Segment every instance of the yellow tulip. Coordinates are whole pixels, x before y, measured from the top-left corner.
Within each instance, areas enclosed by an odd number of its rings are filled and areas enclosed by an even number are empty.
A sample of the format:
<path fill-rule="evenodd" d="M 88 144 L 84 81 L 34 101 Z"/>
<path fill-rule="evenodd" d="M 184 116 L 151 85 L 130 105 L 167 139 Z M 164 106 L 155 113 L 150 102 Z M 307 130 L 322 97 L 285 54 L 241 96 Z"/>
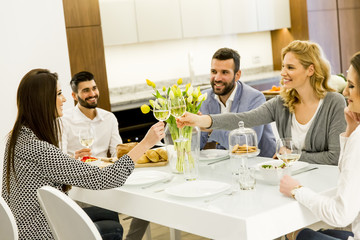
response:
<path fill-rule="evenodd" d="M 169 93 L 169 95 L 170 99 L 174 99 L 175 96 L 173 91 L 171 90 Z"/>
<path fill-rule="evenodd" d="M 163 92 L 167 91 L 166 90 L 166 87 L 164 85 L 162 88 Z"/>
<path fill-rule="evenodd" d="M 148 79 L 146 79 L 146 81 L 147 85 L 152 87 L 152 86 L 154 83 Z"/>
<path fill-rule="evenodd" d="M 183 82 L 182 78 L 179 78 L 177 82 L 178 85 L 181 85 Z"/>
<path fill-rule="evenodd" d="M 146 114 L 150 112 L 150 107 L 147 105 L 145 104 L 141 106 L 141 112 L 144 114 Z"/>

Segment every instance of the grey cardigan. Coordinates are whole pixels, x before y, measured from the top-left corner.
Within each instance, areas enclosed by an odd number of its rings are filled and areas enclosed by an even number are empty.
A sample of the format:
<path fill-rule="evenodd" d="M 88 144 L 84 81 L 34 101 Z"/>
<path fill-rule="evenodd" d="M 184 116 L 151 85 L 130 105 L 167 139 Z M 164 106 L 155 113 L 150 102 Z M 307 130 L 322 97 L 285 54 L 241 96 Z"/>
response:
<path fill-rule="evenodd" d="M 340 152 L 339 138 L 339 134 L 345 131 L 346 125 L 344 114 L 344 110 L 346 103 L 344 98 L 340 93 L 328 92 L 325 97 L 323 103 L 320 107 L 307 133 L 305 140 L 305 148 L 302 152 L 300 160 L 306 162 L 320 164 L 337 165 Z M 215 115 L 209 115 L 212 119 L 212 124 L 211 128 L 218 129 L 232 130 L 238 128 L 238 121 L 243 121 L 246 127 L 252 127 L 269 123 L 275 121 L 280 138 L 291 137 L 291 131 L 292 115 L 284 104 L 283 100 L 279 95 L 255 109 L 248 112 L 238 113 L 231 113 Z"/>

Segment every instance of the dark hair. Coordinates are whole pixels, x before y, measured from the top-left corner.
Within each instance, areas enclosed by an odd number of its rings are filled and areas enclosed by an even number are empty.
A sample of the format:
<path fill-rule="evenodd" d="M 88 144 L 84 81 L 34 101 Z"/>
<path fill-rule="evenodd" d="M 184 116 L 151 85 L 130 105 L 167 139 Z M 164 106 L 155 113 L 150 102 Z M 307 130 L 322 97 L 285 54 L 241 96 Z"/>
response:
<path fill-rule="evenodd" d="M 57 93 L 57 83 L 58 77 L 56 73 L 50 73 L 49 70 L 43 69 L 33 69 L 26 74 L 22 79 L 17 90 L 17 105 L 18 111 L 16 120 L 13 129 L 9 134 L 9 138 L 7 148 L 7 171 L 6 180 L 8 193 L 10 190 L 10 169 L 15 174 L 14 162 L 15 150 L 15 146 L 22 126 L 25 126 L 32 130 L 39 139 L 59 147 L 59 137 L 61 134 L 59 123 L 57 119 L 58 114 L 56 105 Z"/>
<path fill-rule="evenodd" d="M 360 51 L 356 53 L 352 56 L 350 63 L 356 71 L 358 75 L 358 82 L 360 86 Z"/>
<path fill-rule="evenodd" d="M 81 71 L 83 72 L 76 73 L 73 77 L 70 82 L 71 87 L 73 92 L 76 93 L 78 92 L 78 84 L 81 82 L 94 80 L 96 82 L 94 79 L 94 75 L 92 73 L 85 71 Z"/>
<path fill-rule="evenodd" d="M 234 61 L 234 74 L 235 74 L 239 71 L 240 67 L 240 56 L 238 52 L 232 49 L 228 48 L 221 48 L 215 52 L 212 58 L 213 59 L 224 60 L 233 59 Z"/>

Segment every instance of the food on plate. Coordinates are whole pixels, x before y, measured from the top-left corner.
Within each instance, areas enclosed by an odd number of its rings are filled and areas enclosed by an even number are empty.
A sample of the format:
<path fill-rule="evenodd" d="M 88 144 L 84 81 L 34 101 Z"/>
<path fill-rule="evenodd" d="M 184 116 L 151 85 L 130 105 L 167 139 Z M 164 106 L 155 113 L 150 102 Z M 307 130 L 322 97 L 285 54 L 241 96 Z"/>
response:
<path fill-rule="evenodd" d="M 283 163 L 282 164 L 277 166 L 269 164 L 265 164 L 260 166 L 264 169 L 275 169 L 282 168 L 282 169 L 286 167 L 286 165 L 287 164 Z"/>
<path fill-rule="evenodd" d="M 151 162 L 146 155 L 145 153 L 144 155 L 137 160 L 136 163 L 140 164 L 149 163 Z"/>
<path fill-rule="evenodd" d="M 281 87 L 280 89 L 280 86 L 277 86 L 273 85 L 271 89 L 268 90 L 271 91 L 280 91 Z"/>
<path fill-rule="evenodd" d="M 137 142 L 129 142 L 131 143 L 119 144 L 117 146 L 117 158 L 119 158 L 131 151 L 137 144 Z"/>
<path fill-rule="evenodd" d="M 152 163 L 153 162 L 159 162 L 160 160 L 160 155 L 154 150 L 151 149 L 146 151 L 146 155 Z"/>
<path fill-rule="evenodd" d="M 240 154 L 247 153 L 255 152 L 257 151 L 257 147 L 255 146 L 249 146 L 245 144 L 241 145 L 237 144 L 233 147 L 232 152 L 232 153 L 236 154 Z"/>
<path fill-rule="evenodd" d="M 168 159 L 167 153 L 166 150 L 165 150 L 161 148 L 158 148 L 154 150 L 159 154 L 161 160 L 162 159 L 164 160 L 162 161 L 167 161 Z"/>
<path fill-rule="evenodd" d="M 84 156 L 81 160 L 83 162 L 87 162 L 85 163 L 89 162 L 92 162 L 98 160 L 97 158 L 89 156 Z"/>

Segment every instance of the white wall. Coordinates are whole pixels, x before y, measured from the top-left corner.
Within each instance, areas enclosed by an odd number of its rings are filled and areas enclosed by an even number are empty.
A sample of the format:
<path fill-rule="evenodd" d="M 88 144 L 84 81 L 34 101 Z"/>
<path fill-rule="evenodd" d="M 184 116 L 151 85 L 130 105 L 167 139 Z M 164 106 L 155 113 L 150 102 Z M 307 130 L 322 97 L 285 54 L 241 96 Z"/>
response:
<path fill-rule="evenodd" d="M 241 69 L 273 65 L 272 56 L 271 36 L 269 31 L 254 33 L 189 39 L 131 44 L 105 47 L 105 52 L 107 73 L 109 88 L 113 88 L 135 84 L 143 84 L 147 78 L 155 82 L 165 80 L 176 79 L 182 77 L 189 77 L 190 73 L 188 59 L 189 53 L 191 53 L 193 58 L 193 67 L 195 75 L 200 75 L 209 74 L 211 58 L 214 52 L 221 47 L 229 47 L 238 51 L 241 56 Z"/>
<path fill-rule="evenodd" d="M 1 0 L 0 5 L 0 68 L 1 76 L 0 80 L 1 84 L 1 105 L 0 107 L 2 111 L 0 121 L 0 179 L 2 179 L 2 169 L 6 135 L 11 129 L 14 123 L 17 111 L 16 106 L 16 93 L 18 85 L 22 77 L 30 70 L 34 68 L 45 68 L 58 73 L 59 77 L 65 96 L 69 100 L 71 95 L 69 83 L 71 75 L 68 55 L 65 24 L 62 4 L 62 0 Z M 71 101 L 68 101 L 65 107 L 71 107 Z"/>

